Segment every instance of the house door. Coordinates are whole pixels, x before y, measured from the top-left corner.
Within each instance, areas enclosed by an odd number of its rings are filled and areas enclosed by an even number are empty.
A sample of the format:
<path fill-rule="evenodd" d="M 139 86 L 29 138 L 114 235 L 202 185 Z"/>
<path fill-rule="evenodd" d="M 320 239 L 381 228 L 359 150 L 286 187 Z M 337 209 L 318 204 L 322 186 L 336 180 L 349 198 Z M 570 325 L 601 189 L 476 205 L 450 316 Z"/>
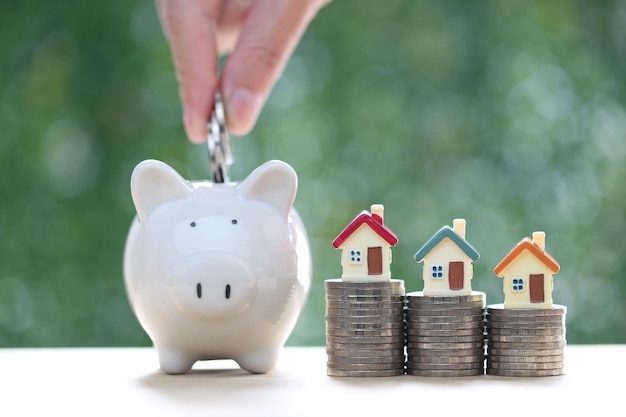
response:
<path fill-rule="evenodd" d="M 464 283 L 464 262 L 449 262 L 449 275 L 448 273 L 449 280 L 449 286 L 450 290 L 459 290 L 463 289 Z"/>
<path fill-rule="evenodd" d="M 382 247 L 368 247 L 368 275 L 382 275 Z"/>
<path fill-rule="evenodd" d="M 542 303 L 545 301 L 544 296 L 544 274 L 530 274 L 530 303 Z"/>

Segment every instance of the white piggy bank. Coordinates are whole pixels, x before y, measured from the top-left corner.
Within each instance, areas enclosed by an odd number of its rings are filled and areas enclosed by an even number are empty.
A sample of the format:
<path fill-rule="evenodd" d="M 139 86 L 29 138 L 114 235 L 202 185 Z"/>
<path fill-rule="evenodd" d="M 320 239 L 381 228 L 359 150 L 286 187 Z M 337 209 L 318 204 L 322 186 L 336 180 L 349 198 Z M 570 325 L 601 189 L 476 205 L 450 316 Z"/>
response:
<path fill-rule="evenodd" d="M 131 192 L 137 215 L 128 234 L 124 257 L 125 285 L 130 304 L 140 323 L 154 343 L 162 371 L 171 374 L 186 373 L 197 360 L 234 359 L 242 369 L 255 373 L 265 373 L 274 367 L 279 353 L 298 320 L 308 297 L 312 272 L 310 248 L 305 229 L 296 211 L 292 208 L 297 188 L 297 174 L 287 163 L 272 160 L 259 167 L 240 183 L 189 182 L 169 166 L 157 160 L 145 160 L 136 167 L 131 178 Z"/>

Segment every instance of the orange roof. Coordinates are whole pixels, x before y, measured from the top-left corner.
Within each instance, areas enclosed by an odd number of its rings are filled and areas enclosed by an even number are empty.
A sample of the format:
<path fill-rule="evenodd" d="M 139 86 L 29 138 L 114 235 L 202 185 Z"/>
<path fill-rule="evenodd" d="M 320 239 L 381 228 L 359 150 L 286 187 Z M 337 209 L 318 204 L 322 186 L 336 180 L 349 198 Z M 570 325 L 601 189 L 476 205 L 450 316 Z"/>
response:
<path fill-rule="evenodd" d="M 524 250 L 528 250 L 533 255 L 554 273 L 556 273 L 560 270 L 560 266 L 554 258 L 538 246 L 529 238 L 524 238 L 502 259 L 494 269 L 494 273 L 498 276 L 502 273 L 504 269 L 508 267 Z"/>

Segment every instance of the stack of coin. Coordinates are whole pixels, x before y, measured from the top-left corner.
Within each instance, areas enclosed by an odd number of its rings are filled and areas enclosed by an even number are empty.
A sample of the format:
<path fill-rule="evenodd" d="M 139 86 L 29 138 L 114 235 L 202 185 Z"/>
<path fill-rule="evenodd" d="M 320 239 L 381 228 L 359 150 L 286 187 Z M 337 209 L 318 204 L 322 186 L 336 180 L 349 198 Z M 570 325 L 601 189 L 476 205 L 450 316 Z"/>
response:
<path fill-rule="evenodd" d="M 484 374 L 484 310 L 486 302 L 486 296 L 484 292 L 472 291 L 471 295 L 463 296 L 425 296 L 422 291 L 407 293 L 406 298 L 407 374 L 419 376 L 446 377 L 475 376 Z"/>
<path fill-rule="evenodd" d="M 405 359 L 404 346 L 404 296 L 405 292 L 404 281 L 395 279 L 383 282 L 355 282 L 338 279 L 325 280 L 326 304 L 326 331 L 327 375 L 335 377 L 379 377 L 403 375 Z"/>
<path fill-rule="evenodd" d="M 564 374 L 564 352 L 566 344 L 565 323 L 566 307 L 561 305 L 555 305 L 550 309 L 514 309 L 504 308 L 503 303 L 487 306 L 486 322 L 487 336 L 487 350 L 486 373 L 490 375 L 517 377 L 555 376 Z"/>

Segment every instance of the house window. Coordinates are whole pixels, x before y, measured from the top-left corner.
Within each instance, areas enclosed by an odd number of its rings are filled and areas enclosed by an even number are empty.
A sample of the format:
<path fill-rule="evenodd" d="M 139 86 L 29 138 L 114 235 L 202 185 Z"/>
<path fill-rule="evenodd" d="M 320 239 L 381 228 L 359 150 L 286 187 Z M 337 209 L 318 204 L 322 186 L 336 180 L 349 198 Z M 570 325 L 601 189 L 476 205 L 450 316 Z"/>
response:
<path fill-rule="evenodd" d="M 525 284 L 523 278 L 513 278 L 512 283 L 512 288 L 514 292 L 519 292 L 524 291 Z"/>
<path fill-rule="evenodd" d="M 361 250 L 353 249 L 351 250 L 350 251 L 350 260 L 352 264 L 361 264 L 362 262 L 362 257 Z"/>
<path fill-rule="evenodd" d="M 433 265 L 432 268 L 432 278 L 435 279 L 442 279 L 443 277 L 443 266 L 441 265 Z"/>

